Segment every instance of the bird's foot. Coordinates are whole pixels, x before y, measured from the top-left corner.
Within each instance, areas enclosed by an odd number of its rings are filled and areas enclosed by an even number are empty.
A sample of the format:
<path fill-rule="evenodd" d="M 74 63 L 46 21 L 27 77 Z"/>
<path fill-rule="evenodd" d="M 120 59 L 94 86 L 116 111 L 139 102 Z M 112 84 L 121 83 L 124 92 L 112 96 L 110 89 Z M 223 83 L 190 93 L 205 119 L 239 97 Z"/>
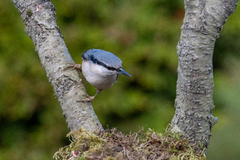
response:
<path fill-rule="evenodd" d="M 95 97 L 96 96 L 91 96 L 87 95 L 87 98 L 86 98 L 80 101 L 85 102 L 91 102 Z"/>
<path fill-rule="evenodd" d="M 69 63 L 68 66 L 63 70 L 65 70 L 69 68 L 74 68 L 80 71 L 81 72 L 82 72 L 82 68 L 81 70 L 82 66 L 81 64 Z"/>

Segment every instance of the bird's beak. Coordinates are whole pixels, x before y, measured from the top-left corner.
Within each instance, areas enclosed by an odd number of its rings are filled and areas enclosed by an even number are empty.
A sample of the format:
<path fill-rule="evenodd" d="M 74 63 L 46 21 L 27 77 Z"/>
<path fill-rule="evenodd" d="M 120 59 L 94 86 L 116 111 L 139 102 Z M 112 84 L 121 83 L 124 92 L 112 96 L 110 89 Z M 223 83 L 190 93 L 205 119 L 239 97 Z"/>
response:
<path fill-rule="evenodd" d="M 131 75 L 122 69 L 121 70 L 121 71 L 117 73 L 121 74 L 131 77 Z"/>

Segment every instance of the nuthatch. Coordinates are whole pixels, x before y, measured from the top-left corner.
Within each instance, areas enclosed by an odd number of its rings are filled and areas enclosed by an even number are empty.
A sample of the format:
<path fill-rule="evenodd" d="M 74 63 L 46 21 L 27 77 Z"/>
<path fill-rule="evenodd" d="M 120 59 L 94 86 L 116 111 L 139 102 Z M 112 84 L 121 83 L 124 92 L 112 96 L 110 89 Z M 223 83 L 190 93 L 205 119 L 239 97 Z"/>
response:
<path fill-rule="evenodd" d="M 95 97 L 98 94 L 103 90 L 110 87 L 115 83 L 117 79 L 119 74 L 122 74 L 130 77 L 131 75 L 122 69 L 122 62 L 118 57 L 111 53 L 100 49 L 91 49 L 84 52 L 81 57 L 83 58 L 82 64 L 76 64 L 72 63 L 67 67 L 72 67 L 77 69 L 81 71 L 88 82 L 96 88 L 97 90 L 96 94 L 93 96 L 87 96 L 87 98 L 83 100 L 81 100 L 85 102 L 92 101 Z"/>

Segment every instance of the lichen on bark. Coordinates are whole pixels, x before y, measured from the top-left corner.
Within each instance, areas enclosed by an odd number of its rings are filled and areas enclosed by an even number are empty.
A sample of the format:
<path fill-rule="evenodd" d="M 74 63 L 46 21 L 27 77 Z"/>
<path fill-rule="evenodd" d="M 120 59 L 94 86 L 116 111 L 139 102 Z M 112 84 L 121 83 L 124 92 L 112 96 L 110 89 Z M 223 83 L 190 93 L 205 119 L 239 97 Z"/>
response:
<path fill-rule="evenodd" d="M 200 150 L 206 149 L 209 143 L 211 133 L 210 133 L 212 126 L 216 123 L 217 119 L 212 116 L 212 112 L 214 108 L 213 99 L 213 67 L 212 60 L 215 42 L 218 37 L 223 26 L 227 19 L 235 10 L 238 0 L 221 1 L 219 0 L 185 0 L 185 13 L 180 40 L 177 47 L 178 61 L 179 59 L 178 70 L 177 91 L 175 103 L 175 114 L 172 120 L 172 131 L 179 132 L 185 137 L 189 138 L 192 143 Z"/>
<path fill-rule="evenodd" d="M 62 108 L 64 117 L 65 117 L 68 124 L 69 130 L 77 130 L 82 127 L 88 130 L 96 130 L 103 129 L 92 107 L 91 103 L 84 103 L 80 101 L 84 99 L 87 93 L 82 83 L 78 73 L 75 69 L 71 69 L 65 70 L 69 63 L 74 63 L 69 53 L 59 29 L 56 23 L 56 17 L 55 8 L 52 3 L 48 0 L 12 0 L 16 8 L 18 9 L 23 21 L 25 25 L 25 31 L 32 40 L 35 46 L 35 49 L 39 56 L 42 66 L 45 70 L 49 81 L 52 85 L 54 89 L 54 93 L 60 104 Z"/>

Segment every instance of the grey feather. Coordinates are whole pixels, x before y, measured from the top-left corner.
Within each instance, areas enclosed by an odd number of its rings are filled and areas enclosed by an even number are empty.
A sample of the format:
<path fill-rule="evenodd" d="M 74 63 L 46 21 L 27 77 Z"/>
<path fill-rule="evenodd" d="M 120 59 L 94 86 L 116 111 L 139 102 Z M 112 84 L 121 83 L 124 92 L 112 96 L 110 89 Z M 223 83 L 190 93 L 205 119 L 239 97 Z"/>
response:
<path fill-rule="evenodd" d="M 100 49 L 92 49 L 85 51 L 82 55 L 82 59 L 89 61 L 93 61 L 92 62 L 103 66 L 109 69 L 113 70 L 117 70 L 118 71 L 121 67 L 122 69 L 122 62 L 118 57 L 111 53 Z"/>

